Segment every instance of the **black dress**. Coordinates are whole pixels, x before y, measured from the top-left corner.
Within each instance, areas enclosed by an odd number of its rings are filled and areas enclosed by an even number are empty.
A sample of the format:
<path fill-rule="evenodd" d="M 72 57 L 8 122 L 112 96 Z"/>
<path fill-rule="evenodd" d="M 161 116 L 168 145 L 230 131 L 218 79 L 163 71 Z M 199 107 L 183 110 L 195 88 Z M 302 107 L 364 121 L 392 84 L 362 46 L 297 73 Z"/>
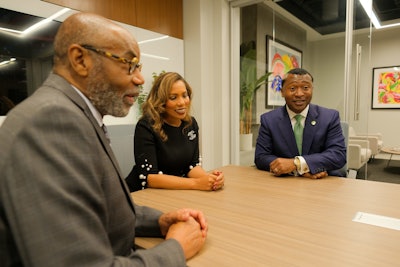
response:
<path fill-rule="evenodd" d="M 167 142 L 162 141 L 159 135 L 155 133 L 150 122 L 146 119 L 140 119 L 136 125 L 134 139 L 134 155 L 136 164 L 126 179 L 131 192 L 146 188 L 147 186 L 147 178 L 148 174 L 156 174 L 160 173 L 183 177 L 187 177 L 188 172 L 195 166 L 200 165 L 199 152 L 199 129 L 196 120 L 192 116 L 192 125 L 186 128 L 187 122 L 182 121 L 180 127 L 175 127 L 164 123 L 162 127 L 168 138 Z"/>

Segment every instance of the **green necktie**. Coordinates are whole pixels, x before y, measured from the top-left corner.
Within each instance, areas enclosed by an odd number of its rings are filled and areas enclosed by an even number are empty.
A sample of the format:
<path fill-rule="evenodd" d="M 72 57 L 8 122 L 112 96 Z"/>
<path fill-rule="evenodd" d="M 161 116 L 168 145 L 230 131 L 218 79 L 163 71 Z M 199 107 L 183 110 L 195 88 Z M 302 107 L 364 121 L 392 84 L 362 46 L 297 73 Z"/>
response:
<path fill-rule="evenodd" d="M 300 155 L 302 154 L 302 147 L 303 131 L 303 127 L 301 123 L 302 115 L 299 114 L 294 117 L 296 120 L 296 122 L 293 129 L 295 138 L 296 140 L 297 147 Z"/>

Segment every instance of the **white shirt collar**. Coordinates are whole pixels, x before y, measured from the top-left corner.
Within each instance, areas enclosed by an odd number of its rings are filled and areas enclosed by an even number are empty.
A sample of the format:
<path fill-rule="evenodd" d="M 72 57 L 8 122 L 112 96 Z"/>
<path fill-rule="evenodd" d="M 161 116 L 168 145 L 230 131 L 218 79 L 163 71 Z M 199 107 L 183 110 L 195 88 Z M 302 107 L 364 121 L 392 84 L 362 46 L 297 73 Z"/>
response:
<path fill-rule="evenodd" d="M 290 119 L 293 119 L 294 117 L 294 116 L 298 115 L 298 114 L 289 109 L 289 108 L 286 104 L 286 109 L 288 113 Z M 309 105 L 307 105 L 305 109 L 300 113 L 298 113 L 304 117 L 302 118 L 306 118 L 309 110 Z"/>

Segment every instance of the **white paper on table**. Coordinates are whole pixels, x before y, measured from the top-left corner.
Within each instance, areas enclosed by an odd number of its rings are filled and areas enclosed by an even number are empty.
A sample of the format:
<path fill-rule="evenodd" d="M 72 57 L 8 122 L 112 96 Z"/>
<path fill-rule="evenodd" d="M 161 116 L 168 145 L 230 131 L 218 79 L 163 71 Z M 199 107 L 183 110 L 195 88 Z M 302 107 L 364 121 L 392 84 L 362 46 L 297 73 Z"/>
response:
<path fill-rule="evenodd" d="M 361 212 L 357 212 L 354 218 L 353 217 L 353 221 L 368 224 L 392 229 L 396 230 L 400 230 L 400 219 L 384 216 L 369 213 Z"/>

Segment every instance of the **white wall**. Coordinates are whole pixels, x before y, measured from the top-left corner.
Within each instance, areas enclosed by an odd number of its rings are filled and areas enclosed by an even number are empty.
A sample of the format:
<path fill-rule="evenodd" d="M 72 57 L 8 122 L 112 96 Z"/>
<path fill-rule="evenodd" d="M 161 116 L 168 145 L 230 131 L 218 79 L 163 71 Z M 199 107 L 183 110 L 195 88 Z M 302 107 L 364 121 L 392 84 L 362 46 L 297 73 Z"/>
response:
<path fill-rule="evenodd" d="M 329 108 L 336 109 L 340 112 L 341 119 L 344 120 L 343 108 L 344 104 L 344 81 L 345 39 L 343 38 L 330 39 L 316 42 L 311 42 L 305 52 L 310 56 L 310 67 L 309 71 L 313 74 L 314 78 L 313 103 Z"/>
<path fill-rule="evenodd" d="M 4 121 L 6 117 L 7 116 L 0 116 L 0 127 Z"/>
<path fill-rule="evenodd" d="M 203 167 L 207 170 L 213 169 L 230 163 L 231 150 L 230 141 L 231 137 L 230 108 L 231 99 L 230 70 L 229 7 L 225 0 L 183 0 L 184 22 L 184 35 L 185 47 L 184 51 L 185 59 L 185 77 L 193 88 L 194 92 L 192 115 L 196 117 L 200 128 L 201 147 L 200 148 L 203 159 Z"/>
<path fill-rule="evenodd" d="M 375 67 L 380 67 L 400 65 L 400 55 L 399 51 L 400 43 L 400 27 L 377 30 L 373 30 L 372 35 L 372 39 L 369 38 L 369 32 L 358 33 L 353 36 L 354 47 L 358 42 L 362 47 L 361 75 L 360 82 L 360 117 L 359 121 L 354 121 L 353 117 L 354 113 L 354 81 L 350 90 L 349 103 L 350 105 L 349 110 L 350 124 L 355 128 L 356 132 L 379 132 L 383 134 L 384 146 L 398 146 L 400 143 L 399 139 L 400 127 L 400 109 L 371 109 L 372 85 L 372 69 Z M 344 37 L 321 41 L 313 42 L 308 52 L 313 55 L 312 68 L 316 77 L 316 89 L 314 92 L 314 101 L 328 107 L 335 108 L 342 112 L 343 103 L 344 55 Z M 355 67 L 355 51 L 352 59 L 353 71 Z"/>

